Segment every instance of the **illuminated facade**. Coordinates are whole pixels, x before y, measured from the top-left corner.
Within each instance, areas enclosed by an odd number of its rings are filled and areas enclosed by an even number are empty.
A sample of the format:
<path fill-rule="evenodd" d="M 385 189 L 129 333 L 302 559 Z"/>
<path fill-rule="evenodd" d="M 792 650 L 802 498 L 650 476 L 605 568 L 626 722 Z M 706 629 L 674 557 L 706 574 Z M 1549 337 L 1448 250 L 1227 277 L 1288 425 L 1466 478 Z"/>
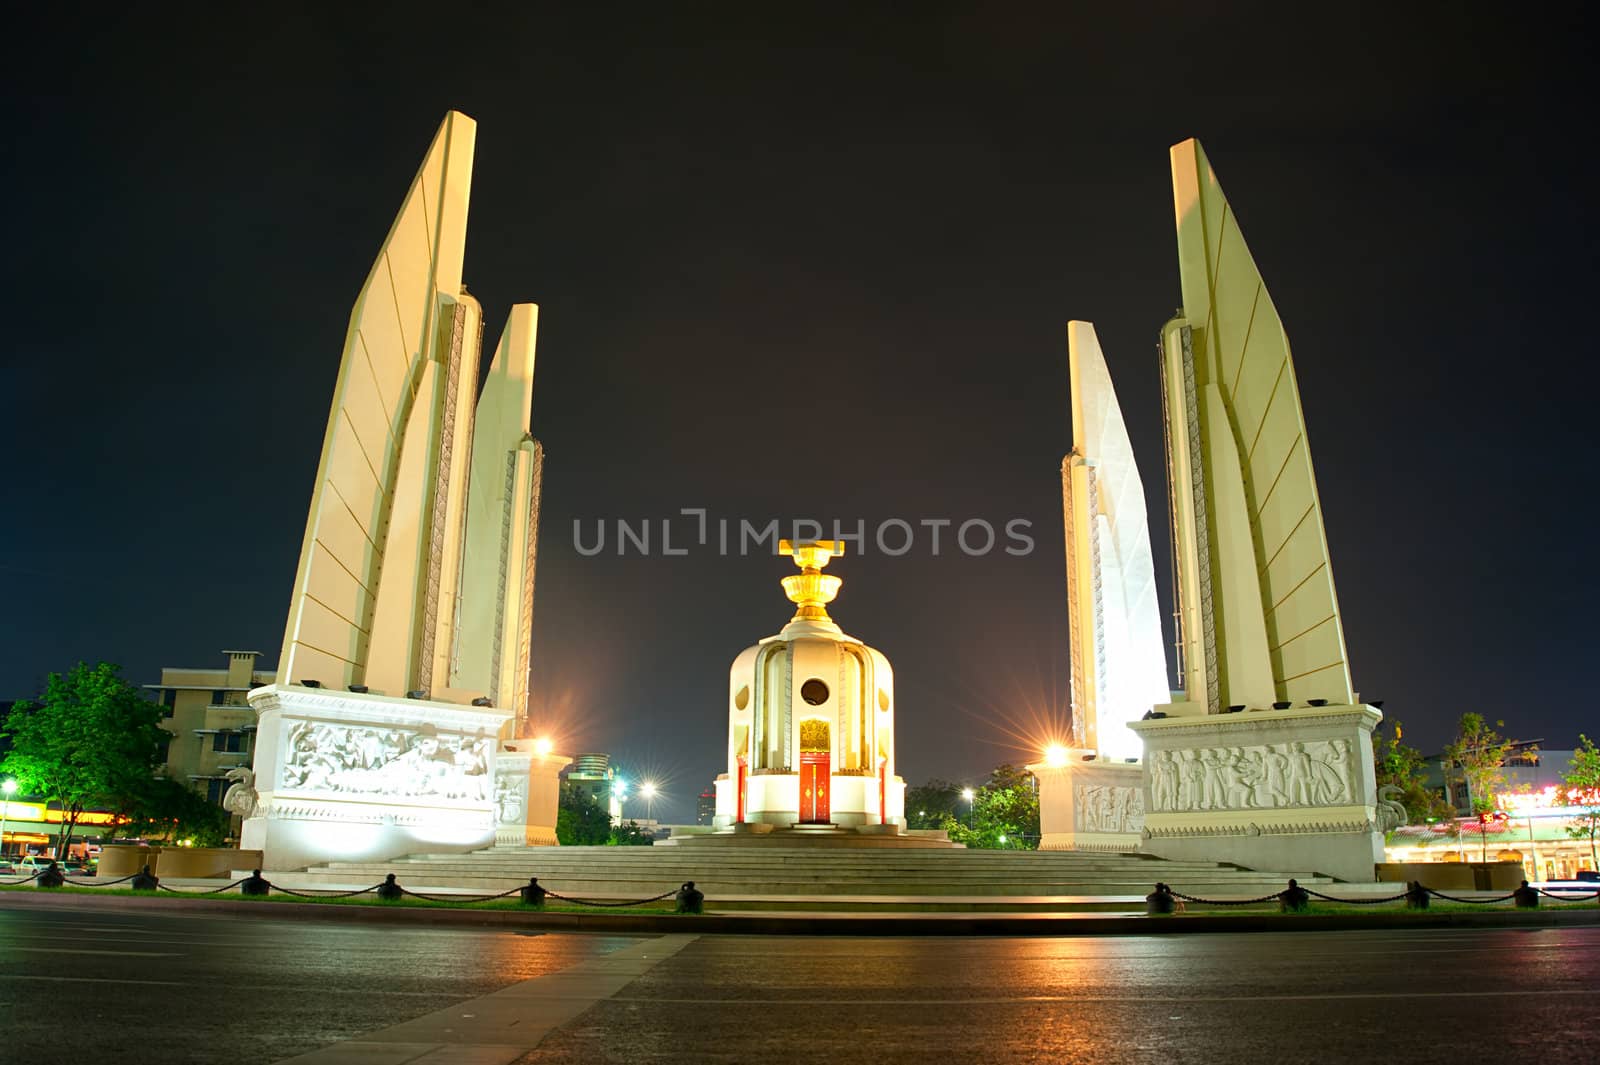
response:
<path fill-rule="evenodd" d="M 555 774 L 566 761 L 527 734 L 528 684 L 542 451 L 529 432 L 537 309 L 527 304 L 513 307 L 479 393 L 483 314 L 461 281 L 476 123 L 452 111 L 439 127 L 351 312 L 291 595 L 277 682 L 250 693 L 260 721 L 253 780 L 241 783 L 235 808 L 249 812 L 240 832 L 244 848 L 263 850 L 269 869 L 290 869 L 333 858 L 385 858 L 416 850 L 469 850 L 518 837 L 507 816 L 522 817 L 526 842 L 554 842 Z M 500 738 L 521 740 L 501 751 Z"/>
<path fill-rule="evenodd" d="M 732 664 L 729 683 L 727 773 L 717 778 L 715 823 L 719 826 L 836 826 L 898 833 L 904 825 L 904 782 L 895 773 L 893 672 L 885 655 L 842 632 L 825 611 L 838 592 L 841 579 L 821 573 L 830 560 L 843 554 L 843 544 L 835 541 L 781 542 L 779 550 L 790 555 L 802 572 L 782 579 L 785 593 L 798 609 L 784 630 L 743 651 Z"/>
<path fill-rule="evenodd" d="M 1256 868 L 1316 870 L 1350 880 L 1371 880 L 1383 855 L 1370 735 L 1382 714 L 1356 701 L 1306 430 L 1287 336 L 1227 199 L 1197 140 L 1187 140 L 1170 149 L 1183 308 L 1162 330 L 1162 377 L 1177 594 L 1180 696 L 1154 709 L 1154 718 L 1133 724 L 1145 747 L 1143 849 L 1164 857 L 1231 861 Z"/>

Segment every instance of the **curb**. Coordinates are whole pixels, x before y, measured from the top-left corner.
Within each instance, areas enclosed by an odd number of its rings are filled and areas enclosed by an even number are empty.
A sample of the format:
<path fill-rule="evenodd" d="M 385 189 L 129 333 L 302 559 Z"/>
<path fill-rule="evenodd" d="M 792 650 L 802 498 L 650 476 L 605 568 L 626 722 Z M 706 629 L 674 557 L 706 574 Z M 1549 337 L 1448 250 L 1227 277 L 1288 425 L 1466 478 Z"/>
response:
<path fill-rule="evenodd" d="M 556 913 L 336 906 L 312 903 L 288 904 L 236 900 L 133 897 L 112 898 L 87 895 L 28 895 L 0 893 L 0 910 L 89 910 L 107 912 L 225 915 L 236 918 L 324 920 L 357 924 L 415 924 L 580 933 L 654 935 L 691 933 L 706 934 L 871 936 L 1080 936 L 1400 929 L 1600 926 L 1600 909 L 1550 909 L 1471 912 L 1414 912 L 1298 916 L 1198 914 L 1153 918 L 1142 915 L 1110 916 L 1091 913 L 1034 914 L 814 914 L 714 913 L 688 915 Z"/>

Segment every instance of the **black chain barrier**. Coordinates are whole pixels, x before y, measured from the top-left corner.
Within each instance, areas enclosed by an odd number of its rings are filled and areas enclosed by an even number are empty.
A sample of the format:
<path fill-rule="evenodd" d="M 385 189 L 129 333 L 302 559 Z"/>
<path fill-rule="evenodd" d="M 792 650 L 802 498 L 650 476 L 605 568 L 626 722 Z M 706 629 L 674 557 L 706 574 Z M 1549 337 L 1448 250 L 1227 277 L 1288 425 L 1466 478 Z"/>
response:
<path fill-rule="evenodd" d="M 498 894 L 470 896 L 466 895 L 434 894 L 413 891 L 402 886 L 396 885 L 404 895 L 430 901 L 449 902 L 457 901 L 470 904 L 501 899 L 520 893 L 523 889 L 521 885 Z"/>
<path fill-rule="evenodd" d="M 1255 905 L 1280 899 L 1280 893 L 1275 893 L 1255 899 L 1239 900 L 1212 900 L 1187 895 L 1173 890 L 1170 894 L 1175 898 L 1188 902 L 1206 905 L 1233 906 Z"/>
<path fill-rule="evenodd" d="M 241 879 L 223 887 L 207 891 L 194 891 L 172 888 L 164 884 L 157 883 L 158 890 L 180 895 L 191 896 L 204 896 L 220 894 L 233 889 L 246 882 L 249 878 L 241 878 Z"/>
<path fill-rule="evenodd" d="M 1187 902 L 1211 906 L 1245 906 L 1283 900 L 1284 893 L 1280 892 L 1253 899 L 1206 899 L 1171 890 L 1170 897 Z M 1414 892 L 1408 891 L 1396 895 L 1376 898 L 1340 898 L 1302 887 L 1307 895 L 1329 902 L 1350 905 L 1375 905 L 1392 903 L 1411 899 Z M 1489 898 L 1467 898 L 1451 895 L 1419 884 L 1420 893 L 1447 901 L 1466 904 L 1496 904 L 1517 899 L 1517 891 Z M 1550 891 L 1529 885 L 1528 890 L 1561 902 L 1582 902 L 1600 899 L 1600 891 L 1578 895 Z"/>
<path fill-rule="evenodd" d="M 29 876 L 20 880 L 12 881 L 0 881 L 0 885 L 7 886 L 20 886 L 36 879 L 46 871 L 46 869 L 42 869 Z"/>
<path fill-rule="evenodd" d="M 270 889 L 296 897 L 311 899 L 329 899 L 346 898 L 374 892 L 384 885 L 373 885 L 367 888 L 335 893 L 307 893 L 286 888 L 269 882 L 265 882 Z"/>
<path fill-rule="evenodd" d="M 75 886 L 90 887 L 107 887 L 132 880 L 142 875 L 142 873 L 135 873 L 115 880 L 105 881 L 100 880 L 88 881 L 74 880 L 70 878 L 65 878 L 64 882 Z"/>
<path fill-rule="evenodd" d="M 565 896 L 548 890 L 544 893 L 549 897 L 580 905 L 595 907 L 623 907 L 648 904 L 670 898 L 677 894 L 677 889 L 673 889 L 651 898 L 634 901 L 608 901 L 588 900 Z"/>
<path fill-rule="evenodd" d="M 1308 894 L 1317 898 L 1336 903 L 1360 905 L 1371 905 L 1394 902 L 1404 900 L 1409 897 L 1409 892 L 1387 897 L 1367 899 L 1341 899 L 1321 893 L 1311 889 L 1305 889 Z"/>
<path fill-rule="evenodd" d="M 1576 895 L 1555 893 L 1542 888 L 1537 888 L 1538 893 L 1561 902 L 1578 902 L 1592 900 L 1600 900 L 1600 889 L 1592 893 Z"/>

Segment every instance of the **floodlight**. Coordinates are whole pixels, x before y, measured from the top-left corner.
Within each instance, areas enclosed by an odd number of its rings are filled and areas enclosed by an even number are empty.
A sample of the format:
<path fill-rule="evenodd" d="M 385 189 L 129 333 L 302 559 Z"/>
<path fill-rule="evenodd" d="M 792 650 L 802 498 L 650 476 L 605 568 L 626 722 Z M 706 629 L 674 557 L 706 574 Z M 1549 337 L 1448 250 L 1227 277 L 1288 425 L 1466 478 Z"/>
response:
<path fill-rule="evenodd" d="M 419 700 L 428 698 L 428 690 L 420 689 L 415 689 L 406 691 L 406 698 L 411 699 Z"/>
<path fill-rule="evenodd" d="M 471 705 L 475 707 L 492 707 L 493 703 L 491 699 L 486 696 L 475 697 L 471 701 Z"/>
<path fill-rule="evenodd" d="M 535 743 L 535 749 L 538 754 L 543 755 L 549 755 L 553 748 L 553 742 L 548 738 L 540 738 Z"/>
<path fill-rule="evenodd" d="M 348 686 L 348 690 L 353 693 L 364 694 L 369 693 L 369 686 L 362 684 L 353 684 Z"/>
<path fill-rule="evenodd" d="M 1051 767 L 1060 767 L 1065 765 L 1067 761 L 1067 750 L 1059 744 L 1049 744 L 1045 750 L 1045 763 Z"/>
<path fill-rule="evenodd" d="M 1272 708 L 1275 710 L 1285 710 L 1291 708 L 1293 702 L 1289 701 L 1277 701 L 1272 703 Z"/>
<path fill-rule="evenodd" d="M 322 681 L 314 679 L 304 679 L 299 682 L 300 686 L 313 689 L 318 689 L 323 688 Z"/>

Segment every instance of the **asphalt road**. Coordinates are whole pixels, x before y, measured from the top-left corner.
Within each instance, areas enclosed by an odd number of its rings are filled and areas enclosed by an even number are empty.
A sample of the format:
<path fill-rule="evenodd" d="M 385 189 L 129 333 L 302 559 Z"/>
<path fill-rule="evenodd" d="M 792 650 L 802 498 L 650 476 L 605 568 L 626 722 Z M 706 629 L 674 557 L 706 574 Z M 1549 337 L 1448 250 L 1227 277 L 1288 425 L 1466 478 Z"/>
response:
<path fill-rule="evenodd" d="M 898 1063 L 1129 1062 L 1576 1062 L 1600 1060 L 1600 928 L 1006 939 L 684 936 L 593 1005 L 572 1006 L 572 1016 L 518 1061 L 531 1063 L 736 1062 Z M 573 971 L 649 939 L 301 921 L 296 919 L 0 909 L 0 1058 L 21 1063 L 269 1063 L 452 1007 L 471 1017 L 481 997 L 563 969 Z"/>

